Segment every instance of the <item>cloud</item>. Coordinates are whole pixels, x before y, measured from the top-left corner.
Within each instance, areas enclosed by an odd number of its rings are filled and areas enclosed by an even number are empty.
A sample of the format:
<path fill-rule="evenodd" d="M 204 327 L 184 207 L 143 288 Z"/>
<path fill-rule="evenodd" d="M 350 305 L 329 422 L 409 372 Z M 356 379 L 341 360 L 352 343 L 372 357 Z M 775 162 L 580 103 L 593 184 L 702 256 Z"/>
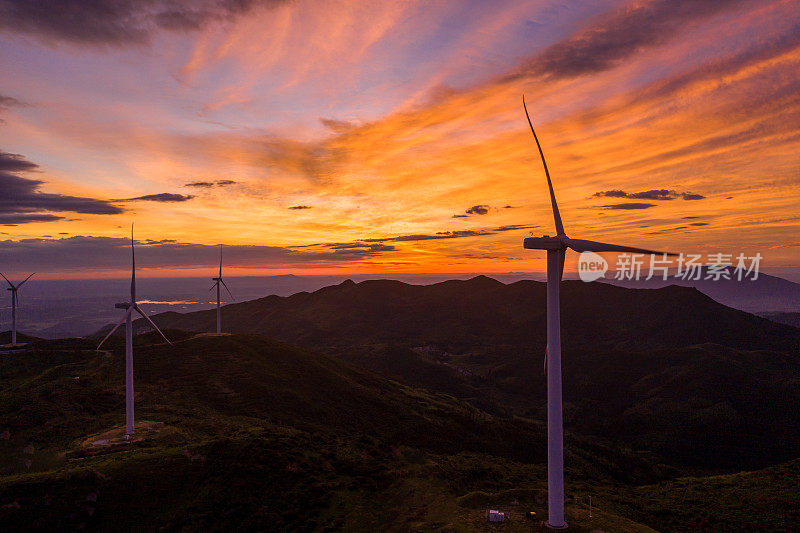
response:
<path fill-rule="evenodd" d="M 469 218 L 469 215 L 463 214 L 456 214 L 451 216 L 453 217 L 451 218 Z"/>
<path fill-rule="evenodd" d="M 356 242 L 398 242 L 421 241 L 483 236 L 493 235 L 500 232 L 530 229 L 537 227 L 532 225 L 507 225 L 494 228 L 475 230 L 466 230 L 444 231 L 433 234 L 411 234 L 392 237 L 364 239 Z"/>
<path fill-rule="evenodd" d="M 476 205 L 469 208 L 464 212 L 469 215 L 484 215 L 488 213 L 489 209 L 489 205 Z"/>
<path fill-rule="evenodd" d="M 89 198 L 39 192 L 39 188 L 44 182 L 40 180 L 29 179 L 16 174 L 23 172 L 30 172 L 39 169 L 38 165 L 17 154 L 13 154 L 0 151 L 0 216 L 3 224 L 14 224 L 60 220 L 62 217 L 41 212 L 61 212 L 65 211 L 92 214 L 120 214 L 123 210 L 107 201 Z"/>
<path fill-rule="evenodd" d="M 64 217 L 48 214 L 36 214 L 14 213 L 6 214 L 0 213 L 0 224 L 12 226 L 11 225 L 15 226 L 22 223 L 41 222 L 49 222 L 63 219 Z"/>
<path fill-rule="evenodd" d="M 10 107 L 24 107 L 28 105 L 24 102 L 12 97 L 6 95 L 0 94 L 0 111 L 4 111 Z"/>
<path fill-rule="evenodd" d="M 651 208 L 656 206 L 656 204 L 648 203 L 643 203 L 629 202 L 627 203 L 613 204 L 601 206 L 605 209 L 616 210 L 635 210 Z"/>
<path fill-rule="evenodd" d="M 7 263 L 13 258 L 18 268 L 34 270 L 38 272 L 66 272 L 92 270 L 124 270 L 130 267 L 130 240 L 126 237 L 73 236 L 64 238 L 44 239 L 0 240 L 0 263 Z M 332 248 L 325 250 L 300 250 L 289 247 L 263 246 L 225 245 L 225 264 L 242 268 L 278 268 L 296 265 L 311 266 L 343 266 L 396 250 L 394 246 L 378 243 L 361 243 L 356 246 Z M 219 249 L 217 245 L 208 245 L 161 240 L 157 241 L 136 241 L 137 266 L 141 268 L 197 268 L 217 264 Z"/>
<path fill-rule="evenodd" d="M 601 191 L 594 194 L 592 198 L 601 197 L 637 199 L 645 200 L 666 201 L 681 198 L 685 200 L 698 200 L 705 199 L 705 196 L 698 194 L 683 192 L 685 193 L 679 193 L 673 190 L 663 189 L 652 189 L 646 191 L 634 193 L 627 193 L 622 190 L 615 190 Z"/>
<path fill-rule="evenodd" d="M 528 63 L 524 69 L 527 73 L 555 78 L 568 78 L 610 70 L 632 56 L 647 48 L 664 44 L 702 20 L 745 3 L 740 0 L 655 0 L 627 5 L 617 10 L 595 19 L 594 23 L 565 39 L 550 46 Z"/>
<path fill-rule="evenodd" d="M 291 206 L 287 209 L 294 210 L 303 210 L 310 209 L 314 206 L 302 205 L 294 205 L 296 206 Z"/>
<path fill-rule="evenodd" d="M 185 195 L 173 193 L 160 193 L 156 194 L 152 194 L 136 197 L 124 199 L 119 199 L 113 200 L 117 202 L 146 201 L 165 202 L 184 202 L 192 199 L 195 195 Z"/>
<path fill-rule="evenodd" d="M 236 184 L 237 182 L 233 180 L 227 179 L 225 180 L 218 180 L 214 182 L 208 181 L 202 181 L 192 182 L 184 184 L 184 187 L 203 188 L 211 188 L 216 185 L 222 187 Z"/>
<path fill-rule="evenodd" d="M 13 154 L 0 151 L 0 171 L 15 172 L 24 172 L 36 170 L 38 169 L 38 165 L 25 159 L 24 157 L 18 154 Z"/>
<path fill-rule="evenodd" d="M 352 129 L 356 127 L 354 123 L 342 120 L 330 119 L 324 118 L 320 118 L 320 122 L 326 127 L 332 131 L 338 133 L 344 132 Z"/>
<path fill-rule="evenodd" d="M 147 42 L 157 30 L 184 32 L 197 30 L 214 21 L 230 21 L 257 5 L 276 5 L 278 1 L 238 0 L 34 0 L 15 1 L 0 1 L 0 30 L 33 35 L 47 42 L 57 40 L 80 44 L 103 44 L 116 46 Z"/>

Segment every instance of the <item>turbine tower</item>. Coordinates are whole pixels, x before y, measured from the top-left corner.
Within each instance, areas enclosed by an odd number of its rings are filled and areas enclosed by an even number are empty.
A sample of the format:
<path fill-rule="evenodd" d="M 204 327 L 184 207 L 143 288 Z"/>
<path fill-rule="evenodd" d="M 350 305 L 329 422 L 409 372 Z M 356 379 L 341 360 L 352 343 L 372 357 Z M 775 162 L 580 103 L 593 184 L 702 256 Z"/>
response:
<path fill-rule="evenodd" d="M 136 301 L 135 280 L 135 255 L 132 224 L 131 231 L 132 270 L 131 275 L 131 293 L 129 302 L 115 304 L 115 308 L 126 310 L 124 316 L 100 343 L 97 347 L 98 351 L 104 343 L 124 322 L 126 326 L 125 332 L 126 352 L 125 366 L 126 430 L 125 438 L 130 439 L 134 432 L 134 400 L 133 377 L 133 338 L 132 315 L 135 310 L 153 326 L 168 344 L 172 344 L 150 318 L 138 305 Z"/>
<path fill-rule="evenodd" d="M 564 517 L 563 429 L 562 406 L 562 387 L 559 286 L 562 277 L 567 247 L 580 253 L 586 251 L 599 252 L 624 252 L 648 254 L 662 254 L 660 252 L 587 240 L 568 238 L 565 233 L 543 152 L 529 117 L 523 95 L 523 107 L 542 160 L 548 186 L 556 230 L 556 236 L 531 237 L 524 239 L 524 248 L 547 250 L 547 339 L 546 360 L 547 390 L 548 476 L 548 527 L 555 529 L 563 529 L 567 527 Z"/>
<path fill-rule="evenodd" d="M 16 308 L 18 301 L 18 289 L 36 273 L 31 273 L 28 277 L 17 285 L 15 285 L 1 273 L 0 274 L 10 286 L 6 289 L 11 291 L 12 305 L 12 336 L 11 345 L 13 346 L 17 344 L 16 339 Z"/>
<path fill-rule="evenodd" d="M 216 333 L 217 335 L 221 334 L 221 315 L 220 296 L 221 290 L 220 285 L 224 286 L 231 298 L 235 301 L 230 290 L 225 283 L 222 277 L 222 245 L 220 245 L 220 260 L 218 277 L 212 278 L 215 282 L 209 290 L 216 288 L 217 298 L 217 310 Z"/>

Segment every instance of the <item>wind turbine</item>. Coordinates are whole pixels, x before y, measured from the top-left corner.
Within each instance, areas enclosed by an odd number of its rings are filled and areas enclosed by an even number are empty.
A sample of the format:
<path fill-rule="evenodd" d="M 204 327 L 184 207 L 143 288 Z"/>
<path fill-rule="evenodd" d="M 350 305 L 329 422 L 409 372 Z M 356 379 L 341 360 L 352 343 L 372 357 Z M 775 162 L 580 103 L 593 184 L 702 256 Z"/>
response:
<path fill-rule="evenodd" d="M 547 250 L 547 338 L 546 361 L 547 390 L 548 476 L 548 527 L 555 529 L 563 529 L 567 527 L 564 517 L 563 429 L 560 318 L 559 286 L 562 277 L 567 248 L 579 252 L 624 252 L 648 254 L 662 254 L 660 252 L 587 240 L 568 238 L 565 233 L 544 155 L 528 114 L 523 95 L 523 107 L 541 157 L 547 181 L 557 236 L 530 237 L 524 239 L 524 248 Z"/>
<path fill-rule="evenodd" d="M 220 294 L 221 290 L 220 285 L 224 286 L 231 298 L 234 299 L 231 292 L 225 283 L 222 277 L 222 245 L 220 245 L 220 256 L 219 273 L 218 277 L 212 278 L 215 282 L 209 290 L 216 288 L 217 296 L 217 322 L 216 333 L 217 335 L 221 334 L 221 317 Z"/>
<path fill-rule="evenodd" d="M 135 278 L 135 255 L 132 224 L 131 231 L 132 270 L 131 275 L 131 294 L 129 302 L 115 304 L 115 308 L 126 310 L 124 316 L 100 343 L 97 347 L 98 351 L 104 343 L 124 322 L 126 326 L 125 334 L 126 348 L 126 356 L 125 363 L 126 371 L 125 376 L 126 398 L 126 431 L 125 438 L 130 439 L 134 432 L 134 401 L 133 378 L 133 338 L 132 315 L 135 310 L 153 326 L 168 344 L 172 344 L 155 324 L 136 303 Z"/>
<path fill-rule="evenodd" d="M 6 289 L 11 291 L 12 301 L 12 336 L 11 345 L 13 346 L 17 344 L 16 339 L 16 308 L 18 301 L 18 297 L 17 290 L 36 273 L 31 273 L 28 277 L 17 285 L 15 285 L 1 273 L 0 274 L 10 286 Z"/>

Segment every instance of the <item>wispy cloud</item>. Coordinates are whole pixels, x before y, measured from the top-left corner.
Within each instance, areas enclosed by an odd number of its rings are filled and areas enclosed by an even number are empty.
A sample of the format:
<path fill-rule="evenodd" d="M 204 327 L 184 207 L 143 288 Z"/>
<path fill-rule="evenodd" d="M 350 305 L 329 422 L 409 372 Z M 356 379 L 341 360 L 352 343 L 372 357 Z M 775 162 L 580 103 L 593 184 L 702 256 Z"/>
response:
<path fill-rule="evenodd" d="M 663 189 L 653 189 L 645 191 L 630 193 L 620 190 L 610 190 L 597 192 L 592 197 L 622 198 L 648 200 L 663 201 L 671 200 L 679 198 L 686 200 L 698 200 L 705 199 L 705 196 L 698 194 L 685 192 L 679 193 L 673 190 Z"/>
<path fill-rule="evenodd" d="M 158 30 L 184 32 L 197 30 L 214 21 L 229 21 L 241 15 L 256 5 L 265 5 L 281 3 L 277 1 L 237 0 L 118 0 L 112 2 L 92 0 L 27 0 L 20 2 L 13 1 L 0 3 L 0 28 L 9 31 L 33 35 L 45 41 L 59 40 L 73 43 L 99 45 L 123 45 L 146 42 Z"/>
<path fill-rule="evenodd" d="M 626 202 L 628 203 L 623 203 L 606 205 L 602 206 L 604 209 L 613 210 L 639 210 L 651 208 L 656 206 L 656 204 L 648 203 Z"/>
<path fill-rule="evenodd" d="M 185 202 L 195 197 L 194 195 L 185 195 L 174 193 L 159 193 L 155 194 L 150 194 L 129 198 L 112 200 L 116 202 L 150 201 L 166 203 Z"/>

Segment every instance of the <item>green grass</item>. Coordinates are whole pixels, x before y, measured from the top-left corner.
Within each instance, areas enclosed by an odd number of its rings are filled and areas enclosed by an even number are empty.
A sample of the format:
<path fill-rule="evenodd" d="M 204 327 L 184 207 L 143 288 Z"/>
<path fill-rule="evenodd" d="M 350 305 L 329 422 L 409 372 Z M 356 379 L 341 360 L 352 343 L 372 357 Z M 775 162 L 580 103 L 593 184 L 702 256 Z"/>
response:
<path fill-rule="evenodd" d="M 544 425 L 534 419 L 493 415 L 451 395 L 399 383 L 335 358 L 251 335 L 203 336 L 175 335 L 175 346 L 153 344 L 154 336 L 138 336 L 134 362 L 137 419 L 165 423 L 147 439 L 114 446 L 88 448 L 85 444 L 124 423 L 123 345 L 112 339 L 108 352 L 96 352 L 91 342 L 79 340 L 37 341 L 26 352 L 0 358 L 0 520 L 5 530 L 188 531 L 487 531 L 484 513 L 489 507 L 508 511 L 512 520 L 496 530 L 527 531 L 541 527 L 524 519 L 524 511 L 535 510 L 541 522 L 545 517 Z M 718 477 L 676 478 L 677 469 L 597 438 L 568 434 L 566 440 L 568 519 L 573 531 L 734 530 L 765 524 L 776 530 L 797 527 L 797 461 L 757 472 Z M 594 512 L 589 518 L 586 497 L 593 494 Z M 725 518 L 715 521 L 714 504 Z"/>

